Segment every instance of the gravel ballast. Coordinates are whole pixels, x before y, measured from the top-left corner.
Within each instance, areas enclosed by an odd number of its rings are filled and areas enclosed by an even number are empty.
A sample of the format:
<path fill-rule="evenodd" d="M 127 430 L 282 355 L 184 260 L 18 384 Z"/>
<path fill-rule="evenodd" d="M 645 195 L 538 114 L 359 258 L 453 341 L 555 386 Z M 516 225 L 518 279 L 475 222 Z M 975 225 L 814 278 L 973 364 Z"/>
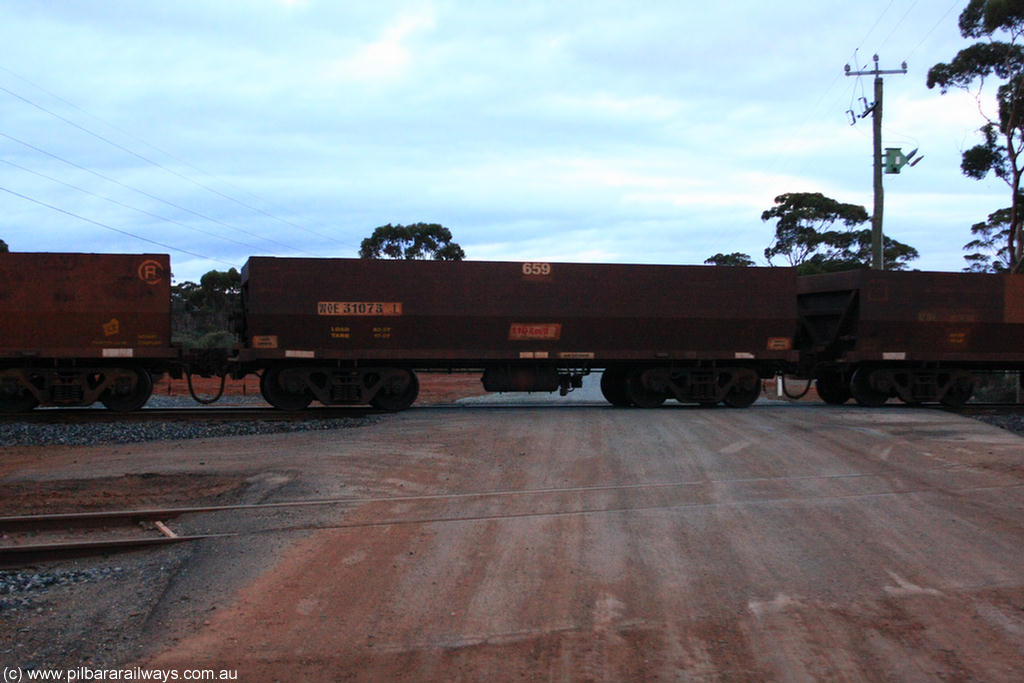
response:
<path fill-rule="evenodd" d="M 353 418 L 307 419 L 299 417 L 293 420 L 245 420 L 233 421 L 196 419 L 168 421 L 92 422 L 68 424 L 45 424 L 26 422 L 0 422 L 0 447 L 31 446 L 85 446 L 106 443 L 132 443 L 152 441 L 177 440 L 343 429 L 367 426 L 379 420 L 379 415 Z"/>
<path fill-rule="evenodd" d="M 972 416 L 976 419 L 987 424 L 993 425 L 1018 434 L 1024 435 L 1024 415 L 1013 413 L 1006 414 L 986 415 Z"/>
<path fill-rule="evenodd" d="M 383 418 L 378 415 L 355 417 L 329 418 L 304 417 L 298 415 L 288 420 L 239 420 L 235 421 L 194 419 L 114 422 L 104 421 L 52 424 L 18 421 L 0 422 L 0 447 L 33 446 L 84 446 L 108 443 L 128 443 L 196 439 L 356 428 L 371 425 Z M 970 415 L 975 419 L 1024 436 L 1024 416 L 1017 411 L 998 414 L 986 414 Z"/>

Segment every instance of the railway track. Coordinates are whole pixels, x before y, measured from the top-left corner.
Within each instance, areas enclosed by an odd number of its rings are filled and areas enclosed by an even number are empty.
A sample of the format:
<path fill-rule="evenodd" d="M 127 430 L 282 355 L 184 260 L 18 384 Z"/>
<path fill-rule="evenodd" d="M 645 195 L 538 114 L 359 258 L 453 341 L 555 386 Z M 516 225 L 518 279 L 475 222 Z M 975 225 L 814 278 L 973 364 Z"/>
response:
<path fill-rule="evenodd" d="M 212 537 L 213 535 L 182 535 L 175 532 L 166 522 L 175 516 L 172 510 L 132 510 L 0 517 L 0 568 L 13 567 L 66 557 L 76 557 L 186 542 Z"/>
<path fill-rule="evenodd" d="M 906 487 L 878 490 L 869 484 L 864 491 L 825 495 L 810 493 L 803 483 L 877 479 L 878 472 L 844 474 L 704 480 L 502 490 L 401 496 L 354 497 L 261 503 L 85 512 L 0 517 L 0 567 L 9 568 L 65 558 L 111 553 L 207 539 L 267 533 L 302 532 L 330 529 L 361 529 L 386 526 L 468 522 L 681 509 L 708 506 L 757 504 L 778 501 L 915 495 L 931 491 L 949 492 L 946 488 Z M 415 505 L 420 509 L 412 514 L 381 514 L 322 522 L 273 520 L 270 525 L 239 529 L 236 522 L 214 520 L 215 513 L 236 512 L 259 512 L 334 507 L 350 509 L 374 504 Z M 707 499 L 702 493 L 709 486 L 741 487 L 755 492 L 764 483 L 766 491 L 747 500 L 721 501 Z M 177 534 L 168 522 L 187 515 L 207 515 L 202 524 L 223 529 L 199 534 Z M 774 489 L 781 481 L 794 484 L 780 492 Z M 965 486 L 961 491 L 992 487 Z M 1004 488 L 1017 488 L 1022 484 L 1012 484 Z M 465 504 L 452 510 L 451 504 Z"/>
<path fill-rule="evenodd" d="M 102 408 L 73 408 L 39 409 L 28 412 L 0 415 L 0 423 L 11 422 L 46 424 L 69 424 L 93 422 L 111 423 L 188 420 L 234 421 L 292 421 L 363 417 L 369 415 L 387 414 L 387 412 L 368 406 L 320 406 L 292 412 L 284 411 L 268 406 L 230 406 L 216 407 L 187 406 L 183 407 L 158 407 L 123 413 L 109 411 Z M 912 407 L 895 401 L 881 409 L 904 408 L 929 408 L 964 414 L 976 414 L 995 411 L 1017 412 L 1024 411 L 1024 403 L 971 403 L 958 408 L 948 408 L 935 403 Z M 514 403 L 480 403 L 458 407 L 472 409 L 547 406 L 546 402 L 539 400 Z M 410 410 L 451 409 L 453 404 L 414 405 Z M 574 404 L 569 403 L 559 404 L 573 407 L 598 405 L 606 408 L 604 400 Z M 685 403 L 682 407 L 696 407 Z M 666 407 L 677 407 L 675 403 Z"/>

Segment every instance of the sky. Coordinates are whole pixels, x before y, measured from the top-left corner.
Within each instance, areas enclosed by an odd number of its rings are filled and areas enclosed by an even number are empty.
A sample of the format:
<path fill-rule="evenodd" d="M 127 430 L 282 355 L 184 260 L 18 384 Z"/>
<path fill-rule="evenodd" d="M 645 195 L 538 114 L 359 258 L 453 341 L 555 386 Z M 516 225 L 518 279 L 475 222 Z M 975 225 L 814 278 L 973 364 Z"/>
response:
<path fill-rule="evenodd" d="M 871 116 L 851 122 L 873 99 L 873 79 L 845 76 L 844 67 L 895 69 L 907 61 L 908 73 L 884 76 L 883 146 L 919 150 L 920 164 L 885 178 L 885 234 L 919 249 L 913 268 L 960 271 L 971 225 L 1009 203 L 1009 189 L 998 179 L 972 180 L 960 174 L 960 153 L 979 141 L 979 104 L 967 94 L 927 89 L 927 70 L 968 45 L 956 28 L 965 0 L 816 0 L 560 2 L 270 0 L 78 1 L 5 0 L 0 8 L 0 236 L 13 251 L 170 253 L 176 281 L 196 280 L 208 270 L 242 266 L 249 256 L 355 257 L 361 240 L 383 224 L 441 223 L 473 260 L 699 264 L 715 253 L 747 252 L 761 265 L 775 228 L 760 218 L 782 192 L 816 192 L 873 209 Z"/>

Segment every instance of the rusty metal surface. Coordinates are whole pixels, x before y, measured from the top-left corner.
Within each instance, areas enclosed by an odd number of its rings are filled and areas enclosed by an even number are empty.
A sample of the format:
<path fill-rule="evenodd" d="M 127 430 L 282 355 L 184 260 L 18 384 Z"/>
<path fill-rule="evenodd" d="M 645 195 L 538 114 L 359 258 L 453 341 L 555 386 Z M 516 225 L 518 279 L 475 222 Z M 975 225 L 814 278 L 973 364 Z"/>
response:
<path fill-rule="evenodd" d="M 801 277 L 797 284 L 802 311 L 806 311 L 809 298 L 822 296 L 830 292 L 856 292 L 854 315 L 848 332 L 855 338 L 855 343 L 843 353 L 843 360 L 948 361 L 1007 364 L 1021 363 L 1024 350 L 1024 276 L 968 273 L 910 272 L 884 272 L 861 270 Z"/>
<path fill-rule="evenodd" d="M 76 358 L 173 357 L 176 353 L 170 346 L 170 279 L 169 256 L 161 254 L 0 253 L 0 315 L 4 321 L 0 328 L 0 357 Z"/>
<path fill-rule="evenodd" d="M 242 271 L 247 320 L 245 359 L 276 358 L 408 359 L 422 362 L 531 359 L 564 364 L 598 364 L 601 360 L 784 359 L 792 357 L 791 344 L 796 329 L 795 276 L 790 269 L 594 264 L 497 262 L 377 261 L 350 259 L 289 259 L 253 257 Z"/>

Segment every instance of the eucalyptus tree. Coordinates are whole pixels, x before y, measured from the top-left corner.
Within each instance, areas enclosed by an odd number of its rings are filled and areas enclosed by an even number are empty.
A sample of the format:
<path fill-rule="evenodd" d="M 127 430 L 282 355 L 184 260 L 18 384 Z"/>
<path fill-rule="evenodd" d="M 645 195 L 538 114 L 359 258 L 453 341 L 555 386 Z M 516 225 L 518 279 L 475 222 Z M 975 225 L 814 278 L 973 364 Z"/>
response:
<path fill-rule="evenodd" d="M 781 257 L 789 265 L 797 268 L 801 274 L 819 273 L 871 267 L 871 228 L 857 229 L 869 220 L 869 215 L 863 206 L 841 202 L 819 193 L 786 193 L 775 198 L 775 206 L 762 212 L 762 221 L 776 220 L 775 236 L 763 253 L 771 266 L 774 260 Z M 883 250 L 885 270 L 902 270 L 919 255 L 916 249 L 885 236 Z"/>
<path fill-rule="evenodd" d="M 1024 207 L 1021 203 L 1022 151 L 1024 147 L 1024 19 L 1024 3 L 1019 0 L 971 0 L 959 16 L 959 29 L 962 37 L 977 41 L 958 52 L 950 62 L 936 64 L 929 71 L 926 84 L 930 88 L 938 87 L 943 95 L 953 88 L 967 92 L 974 97 L 985 123 L 980 129 L 982 142 L 962 153 L 961 170 L 964 175 L 980 180 L 992 173 L 1010 187 L 1011 203 L 1004 220 L 1006 245 L 1004 256 L 1008 261 L 1008 271 L 1017 272 L 1024 270 Z M 991 79 L 1001 84 L 996 88 L 993 112 L 984 88 Z"/>
<path fill-rule="evenodd" d="M 964 246 L 964 250 L 970 252 L 964 256 L 968 264 L 963 270 L 967 272 L 1008 272 L 1012 267 L 1012 258 L 1008 244 L 1011 220 L 1011 208 L 1004 208 L 991 213 L 986 221 L 977 223 L 970 228 L 975 238 Z"/>
<path fill-rule="evenodd" d="M 710 265 L 730 267 L 749 267 L 755 265 L 753 259 L 746 253 L 735 252 L 727 254 L 718 253 L 704 261 L 705 264 Z"/>
<path fill-rule="evenodd" d="M 423 259 L 460 261 L 465 258 L 465 253 L 457 243 L 453 242 L 450 230 L 436 223 L 417 223 L 409 225 L 387 225 L 376 228 L 370 237 L 362 240 L 360 248 L 360 257 L 366 259 Z"/>

